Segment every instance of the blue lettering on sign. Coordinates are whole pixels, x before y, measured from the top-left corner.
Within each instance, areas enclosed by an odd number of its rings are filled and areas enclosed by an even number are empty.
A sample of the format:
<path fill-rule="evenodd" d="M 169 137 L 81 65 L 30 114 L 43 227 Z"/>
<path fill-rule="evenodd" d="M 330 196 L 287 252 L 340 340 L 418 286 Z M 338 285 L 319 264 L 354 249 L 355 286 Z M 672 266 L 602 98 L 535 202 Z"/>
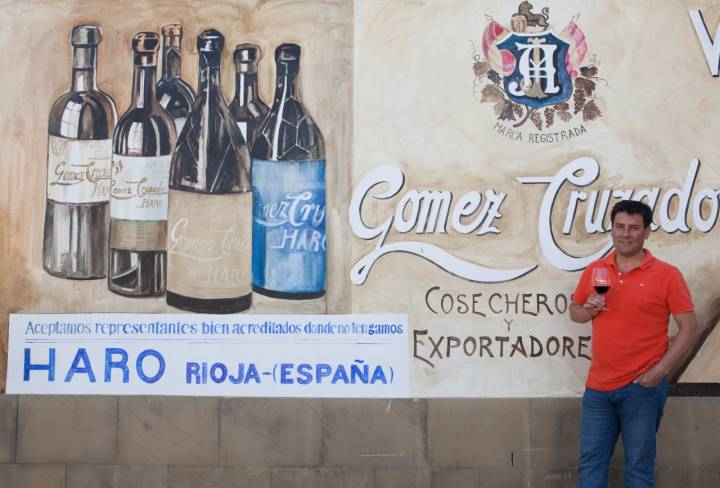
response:
<path fill-rule="evenodd" d="M 291 384 L 295 381 L 290 377 L 292 371 L 293 364 L 283 363 L 281 366 L 281 374 L 280 376 L 281 380 L 281 384 Z"/>
<path fill-rule="evenodd" d="M 344 366 L 339 364 L 332 379 L 332 384 L 337 384 L 335 383 L 341 382 L 347 384 L 349 381 L 347 373 Z"/>
<path fill-rule="evenodd" d="M 326 213 L 325 160 L 293 161 L 270 161 L 254 159 L 253 164 L 253 216 L 252 281 L 254 285 L 268 290 L 287 293 L 311 293 L 324 291 L 326 279 Z"/>
<path fill-rule="evenodd" d="M 390 378 L 389 380 L 386 368 L 381 365 L 377 365 L 372 368 L 362 360 L 357 359 L 351 365 L 319 363 L 314 365 L 306 363 L 295 364 L 291 363 L 280 363 L 280 376 L 279 380 L 281 384 L 292 384 L 296 383 L 306 385 L 311 383 L 322 384 L 388 384 L 392 382 L 394 377 L 393 368 L 389 367 Z"/>
<path fill-rule="evenodd" d="M 210 372 L 210 376 L 213 382 L 218 383 L 224 382 L 228 375 L 228 371 L 226 366 L 221 363 L 216 363 L 211 366 Z"/>
<path fill-rule="evenodd" d="M 91 366 L 89 357 L 85 348 L 79 348 L 77 352 L 70 368 L 63 382 L 70 382 L 75 374 L 87 374 L 88 378 L 91 383 L 95 383 L 95 376 Z"/>
<path fill-rule="evenodd" d="M 37 363 L 33 364 L 31 361 L 31 348 L 24 348 L 23 381 L 30 381 L 30 372 L 34 370 L 39 371 L 48 371 L 48 381 L 52 383 L 55 379 L 55 364 L 56 348 L 49 348 L 49 356 L 48 363 Z"/>
<path fill-rule="evenodd" d="M 136 362 L 136 371 L 138 376 L 143 382 L 152 384 L 158 381 L 164 374 L 166 367 L 166 362 L 162 354 L 153 349 L 146 349 L 139 353 Z M 121 348 L 106 348 L 104 359 L 104 383 L 111 383 L 112 369 L 120 369 L 122 373 L 122 383 L 128 383 L 130 374 L 128 364 L 128 352 Z M 86 348 L 80 347 L 76 352 L 64 378 L 64 383 L 75 381 L 75 375 L 84 374 L 90 383 L 95 383 L 96 379 L 91 360 Z M 30 372 L 35 371 L 48 371 L 47 382 L 55 382 L 56 356 L 56 348 L 48 348 L 48 363 L 32 363 L 31 358 L 31 348 L 24 348 L 23 381 L 30 381 Z M 157 372 L 152 375 L 148 375 L 145 370 L 145 359 L 152 356 L 158 363 Z"/>
<path fill-rule="evenodd" d="M 298 376 L 297 381 L 300 384 L 306 385 L 311 383 L 313 378 L 312 371 L 312 366 L 309 364 L 300 364 L 297 368 L 297 372 Z"/>
<path fill-rule="evenodd" d="M 330 376 L 332 372 L 332 368 L 329 364 L 316 364 L 316 383 L 322 383 L 322 379 Z"/>
<path fill-rule="evenodd" d="M 127 365 L 128 355 L 124 349 L 118 348 L 107 348 L 105 352 L 105 362 L 104 381 L 108 384 L 111 380 L 111 370 L 115 368 L 122 370 L 122 383 L 129 383 L 129 369 Z M 113 361 L 113 355 L 120 355 L 120 361 Z"/>
<path fill-rule="evenodd" d="M 234 384 L 247 384 L 251 382 L 258 384 L 261 382 L 259 371 L 254 363 L 250 363 L 246 365 L 243 363 L 238 363 L 237 368 L 237 374 L 232 373 L 225 364 L 217 362 L 210 364 L 206 362 L 188 362 L 186 365 L 186 384 L 207 384 L 209 381 L 217 384 L 227 382 Z"/>
<path fill-rule="evenodd" d="M 383 369 L 380 367 L 376 367 L 374 371 L 373 370 L 373 375 L 371 380 L 371 384 L 373 384 L 379 382 L 385 384 L 389 383 L 388 382 Z"/>
<path fill-rule="evenodd" d="M 138 356 L 136 363 L 137 374 L 143 382 L 152 384 L 158 381 L 164 373 L 165 369 L 165 361 L 162 355 L 157 351 L 152 349 L 148 349 L 141 352 Z M 149 356 L 157 358 L 159 364 L 157 373 L 153 376 L 147 376 L 144 371 L 143 366 L 144 359 Z"/>

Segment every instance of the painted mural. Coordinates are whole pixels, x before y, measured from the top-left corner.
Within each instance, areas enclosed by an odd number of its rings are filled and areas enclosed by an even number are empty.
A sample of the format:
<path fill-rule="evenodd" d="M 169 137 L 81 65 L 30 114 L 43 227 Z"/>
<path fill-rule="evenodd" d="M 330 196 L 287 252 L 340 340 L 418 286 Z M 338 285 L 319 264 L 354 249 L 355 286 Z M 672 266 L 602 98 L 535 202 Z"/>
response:
<path fill-rule="evenodd" d="M 427 3 L 380 8 L 376 2 L 356 9 L 355 98 L 354 183 L 349 209 L 351 229 L 355 238 L 351 281 L 363 290 L 353 293 L 353 308 L 360 311 L 384 308 L 409 311 L 414 389 L 430 396 L 521 396 L 578 395 L 590 360 L 591 327 L 570 323 L 566 312 L 581 269 L 611 251 L 609 212 L 616 200 L 630 198 L 646 201 L 654 209 L 653 232 L 647 246 L 657 255 L 681 268 L 690 284 L 706 339 L 692 358 L 673 375 L 677 392 L 710 393 L 717 390 L 720 368 L 713 354 L 717 305 L 712 276 L 717 265 L 715 224 L 718 216 L 716 117 L 716 80 L 708 71 L 705 52 L 713 53 L 714 36 L 702 48 L 686 3 L 666 1 L 650 14 L 639 1 L 611 3 L 557 1 L 540 3 L 444 2 L 441 9 Z M 720 19 L 715 5 L 702 8 L 708 31 L 712 32 Z M 392 101 L 392 117 L 371 117 L 386 110 L 387 101 Z M 652 46 L 652 58 L 638 53 L 642 46 Z"/>
<path fill-rule="evenodd" d="M 198 35 L 199 75 L 197 96 L 180 76 L 182 25 L 173 24 L 162 27 L 164 78 L 156 85 L 160 36 L 154 32 L 139 32 L 132 39 L 134 64 L 131 105 L 115 126 L 115 107 L 111 98 L 97 87 L 97 52 L 102 36 L 98 25 L 75 25 L 70 35 L 73 54 L 71 90 L 54 102 L 49 121 L 48 186 L 44 231 L 43 264 L 49 275 L 69 279 L 106 278 L 110 291 L 130 297 L 166 296 L 168 305 L 193 312 L 228 313 L 246 311 L 251 305 L 251 285 L 255 292 L 282 299 L 309 299 L 323 297 L 326 288 L 325 181 L 325 149 L 322 135 L 301 101 L 300 74 L 300 45 L 287 43 L 276 47 L 276 94 L 269 110 L 257 95 L 257 64 L 261 49 L 241 44 L 235 49 L 236 89 L 232 113 L 220 86 L 220 75 L 225 38 L 217 29 L 206 29 Z M 103 191 L 96 188 L 102 177 Z"/>
<path fill-rule="evenodd" d="M 0 25 L 0 46 L 8 49 L 20 38 L 39 58 L 21 60 L 13 74 L 0 74 L 8 117 L 0 121 L 3 236 L 0 320 L 6 345 L 9 313 L 84 313 L 99 312 L 237 314 L 407 314 L 410 396 L 573 396 L 579 394 L 590 359 L 591 327 L 571 323 L 566 313 L 581 269 L 611 251 L 609 211 L 623 197 L 646 201 L 655 211 L 649 249 L 682 270 L 693 293 L 703 332 L 701 342 L 673 377 L 678 394 L 719 394 L 720 300 L 714 294 L 720 175 L 716 89 L 720 53 L 710 27 L 720 24 L 720 10 L 714 6 L 691 11 L 682 1 L 665 2 L 648 14 L 641 1 L 599 3 L 563 0 L 540 3 L 339 1 L 334 3 L 240 0 L 228 3 L 161 1 L 150 6 L 129 0 L 99 5 L 10 2 Z M 651 63 L 635 48 L 654 45 Z"/>

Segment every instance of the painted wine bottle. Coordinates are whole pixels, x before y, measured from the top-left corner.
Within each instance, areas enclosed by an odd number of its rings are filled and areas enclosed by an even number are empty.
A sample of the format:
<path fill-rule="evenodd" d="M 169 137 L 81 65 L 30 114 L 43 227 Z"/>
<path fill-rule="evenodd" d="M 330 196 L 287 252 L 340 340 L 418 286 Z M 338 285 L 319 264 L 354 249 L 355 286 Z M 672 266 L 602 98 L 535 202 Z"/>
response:
<path fill-rule="evenodd" d="M 172 119 L 156 100 L 156 70 L 159 36 L 153 32 L 140 32 L 133 37 L 134 66 L 132 88 L 132 100 L 128 109 L 118 122 L 113 139 L 110 236 L 110 266 L 108 284 L 111 291 L 127 296 L 146 297 L 163 295 L 166 287 L 166 243 L 170 162 L 176 139 L 175 127 Z"/>
<path fill-rule="evenodd" d="M 230 110 L 238 125 L 250 149 L 251 149 L 259 127 L 267 115 L 269 108 L 259 96 L 258 87 L 258 64 L 261 57 L 261 52 L 258 46 L 251 44 L 238 44 L 234 52 L 235 78 L 235 95 L 230 104 Z"/>
<path fill-rule="evenodd" d="M 301 102 L 300 78 L 300 46 L 293 44 L 281 44 L 275 53 L 277 79 L 273 104 L 268 115 L 259 130 L 253 146 L 253 290 L 268 296 L 289 299 L 309 299 L 324 296 L 326 288 L 326 201 L 325 178 L 325 148 L 322 134 Z"/>
<path fill-rule="evenodd" d="M 173 119 L 178 137 L 193 105 L 195 94 L 191 86 L 181 78 L 181 64 L 182 60 L 181 51 L 183 35 L 183 27 L 179 24 L 168 24 L 161 28 L 163 45 L 162 58 L 162 76 L 158 82 L 156 96 L 161 105 L 170 115 Z"/>
<path fill-rule="evenodd" d="M 97 52 L 101 37 L 100 27 L 92 25 L 80 25 L 72 28 L 71 41 L 73 52 L 71 89 L 55 101 L 50 112 L 48 131 L 48 158 L 47 191 L 43 243 L 43 268 L 52 275 L 72 279 L 91 279 L 104 278 L 107 274 L 107 260 L 112 142 L 112 133 L 117 120 L 115 104 L 110 96 L 100 90 L 97 83 Z"/>
<path fill-rule="evenodd" d="M 218 30 L 210 29 L 198 35 L 199 69 L 198 94 L 173 156 L 170 179 L 170 200 L 168 246 L 168 288 L 166 299 L 169 305 L 190 311 L 208 313 L 232 313 L 246 310 L 251 304 L 250 264 L 251 260 L 251 228 L 252 211 L 251 160 L 247 145 L 238 126 L 232 116 L 220 86 L 220 69 L 224 38 Z"/>

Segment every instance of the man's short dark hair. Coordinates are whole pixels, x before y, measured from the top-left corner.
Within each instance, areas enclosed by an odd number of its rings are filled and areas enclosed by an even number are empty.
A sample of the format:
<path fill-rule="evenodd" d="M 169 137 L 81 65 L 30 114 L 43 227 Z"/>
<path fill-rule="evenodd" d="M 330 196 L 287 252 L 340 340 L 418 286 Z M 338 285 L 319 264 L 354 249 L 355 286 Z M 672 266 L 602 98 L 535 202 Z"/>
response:
<path fill-rule="evenodd" d="M 622 200 L 614 205 L 611 212 L 611 223 L 614 224 L 616 214 L 622 212 L 631 215 L 640 214 L 643 219 L 644 227 L 646 228 L 650 226 L 652 222 L 652 209 L 646 204 L 640 201 L 626 200 Z"/>

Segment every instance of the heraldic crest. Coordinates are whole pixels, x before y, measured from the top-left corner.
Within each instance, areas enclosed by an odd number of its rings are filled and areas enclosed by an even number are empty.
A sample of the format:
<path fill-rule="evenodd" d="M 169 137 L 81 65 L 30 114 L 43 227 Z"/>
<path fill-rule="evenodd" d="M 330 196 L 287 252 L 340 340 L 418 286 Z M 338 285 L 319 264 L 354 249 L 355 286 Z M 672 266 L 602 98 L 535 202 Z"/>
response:
<path fill-rule="evenodd" d="M 494 103 L 495 112 L 499 120 L 513 123 L 513 127 L 519 127 L 529 120 L 540 130 L 552 127 L 556 116 L 566 123 L 576 116 L 582 116 L 583 122 L 594 120 L 601 115 L 596 92 L 598 68 L 593 57 L 588 65 L 582 65 L 588 51 L 587 39 L 576 22 L 579 15 L 574 16 L 559 34 L 551 32 L 549 22 L 549 9 L 545 8 L 539 13 L 532 13 L 533 5 L 523 0 L 511 18 L 511 29 L 507 29 L 490 17 L 482 38 L 482 54 L 474 53 L 475 94 L 480 94 L 480 103 Z"/>

